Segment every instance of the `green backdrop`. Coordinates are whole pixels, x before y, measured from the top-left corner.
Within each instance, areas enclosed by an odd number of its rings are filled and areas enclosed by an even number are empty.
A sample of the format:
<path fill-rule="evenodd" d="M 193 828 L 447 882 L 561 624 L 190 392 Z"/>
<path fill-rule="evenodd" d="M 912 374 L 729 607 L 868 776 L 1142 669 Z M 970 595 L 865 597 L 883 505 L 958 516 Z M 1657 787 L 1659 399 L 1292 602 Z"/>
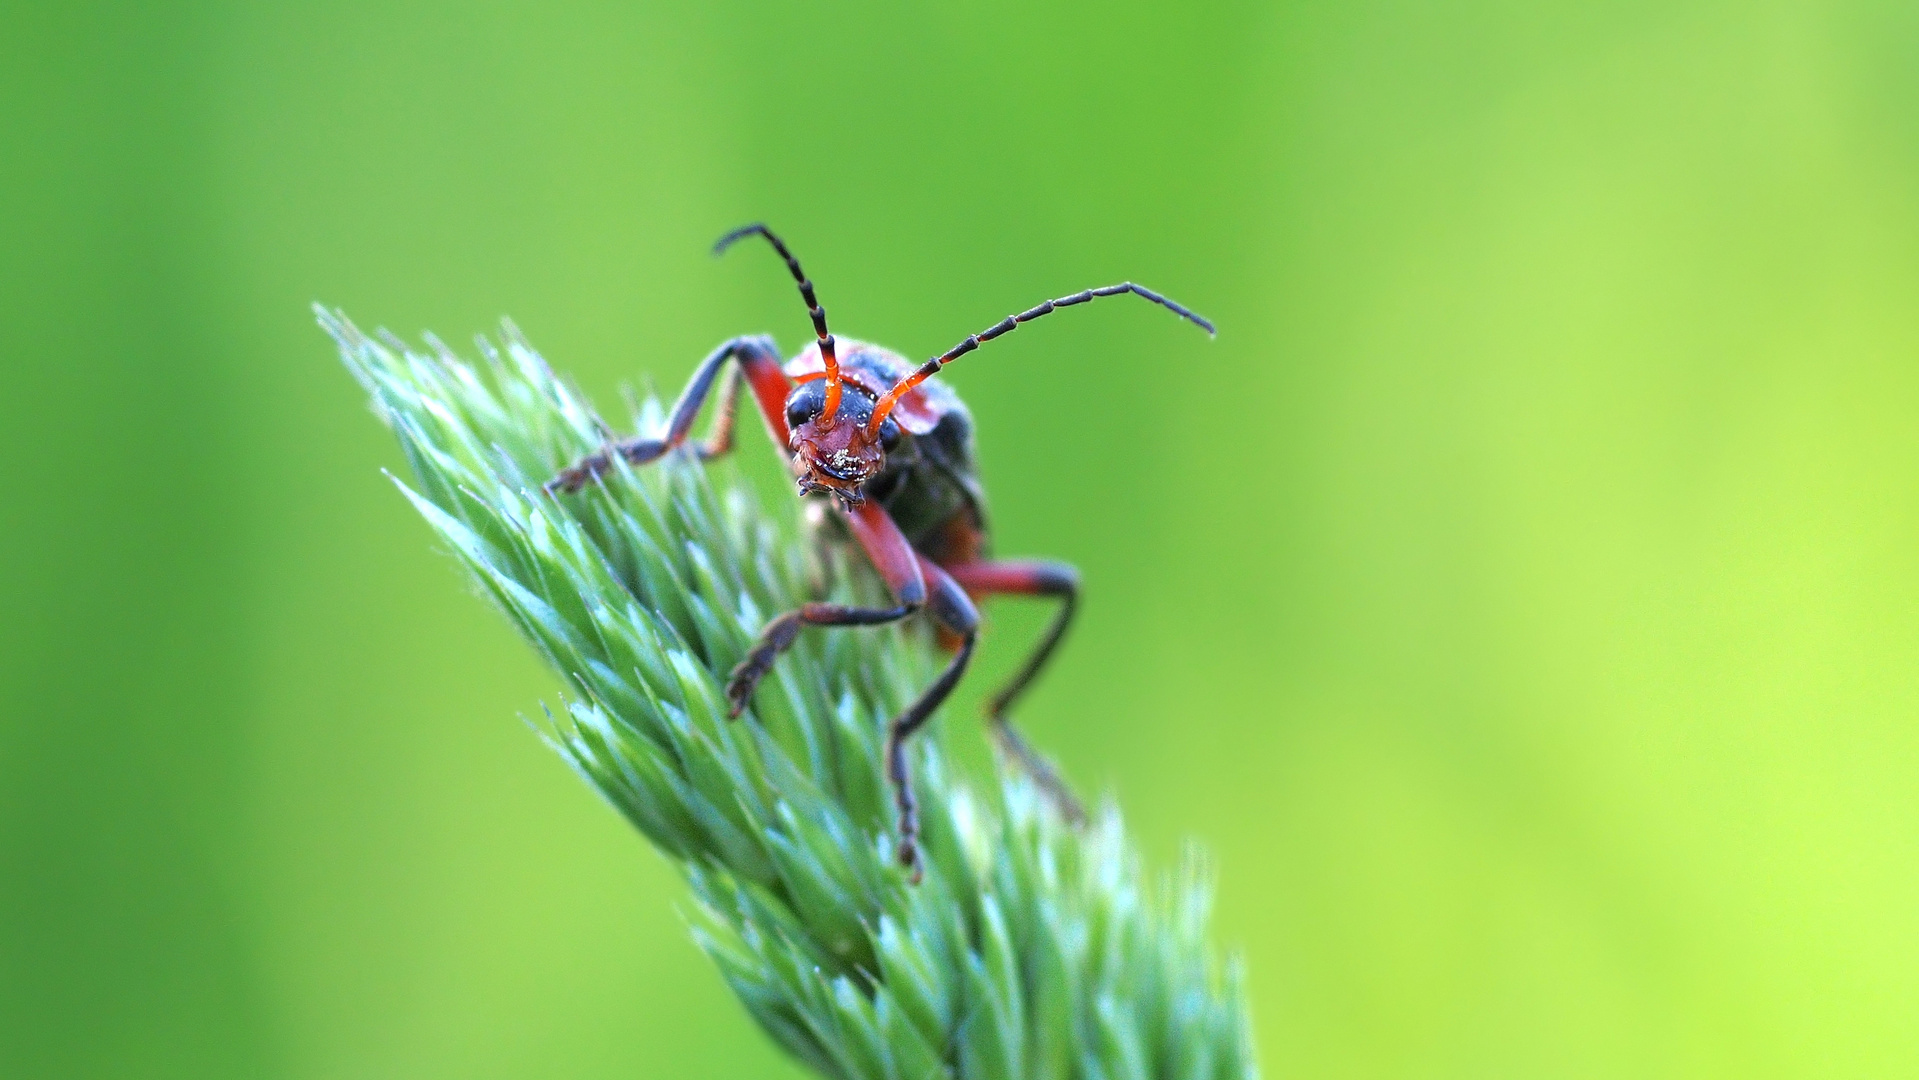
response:
<path fill-rule="evenodd" d="M 399 458 L 308 314 L 317 298 L 366 323 L 463 342 L 505 315 L 609 407 L 624 380 L 672 389 L 722 337 L 768 329 L 796 348 L 808 326 L 779 265 L 758 249 L 711 261 L 705 246 L 726 227 L 764 217 L 795 244 L 842 333 L 925 355 L 1042 297 L 1131 276 L 1216 318 L 1216 343 L 1140 303 L 1077 310 L 971 356 L 948 376 L 977 412 L 1001 552 L 1069 558 L 1088 581 L 1082 624 L 1023 717 L 1083 787 L 1117 792 L 1153 859 L 1199 836 L 1222 864 L 1219 935 L 1248 954 L 1262 1061 L 1275 1077 L 1888 1077 L 1919 1064 L 1919 9 L 1908 3 L 1361 3 L 758 5 L 753 4 L 8 4 L 0 14 L 0 452 L 9 479 L 0 545 L 0 1074 L 9 1077 L 796 1077 L 761 1041 L 689 942 L 666 867 L 515 721 L 557 685 L 474 595 L 378 470 Z M 983 649 L 986 674 L 1011 667 L 1040 614 L 1002 601 Z M 942 722 L 975 763 L 985 758 L 965 703 Z"/>

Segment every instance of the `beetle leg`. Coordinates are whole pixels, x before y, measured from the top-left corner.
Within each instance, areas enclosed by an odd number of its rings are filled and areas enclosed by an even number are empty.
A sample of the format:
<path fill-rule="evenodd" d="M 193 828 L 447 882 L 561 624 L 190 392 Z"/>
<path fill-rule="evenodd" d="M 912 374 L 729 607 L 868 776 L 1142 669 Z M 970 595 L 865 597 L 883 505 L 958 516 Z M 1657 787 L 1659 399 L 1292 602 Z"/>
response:
<path fill-rule="evenodd" d="M 890 725 L 886 750 L 887 775 L 895 791 L 899 837 L 896 858 L 909 871 L 911 883 L 918 884 L 923 872 L 918 850 L 918 811 L 905 752 L 905 742 L 947 698 L 968 667 L 976 642 L 979 616 L 967 593 L 941 567 L 921 557 L 921 568 L 930 586 L 929 611 L 941 626 L 959 635 L 962 643 L 938 678 Z"/>
<path fill-rule="evenodd" d="M 903 603 L 891 608 L 867 608 L 827 603 L 807 603 L 797 609 L 778 616 L 765 625 L 755 644 L 730 673 L 725 692 L 730 704 L 728 718 L 738 718 L 759 683 L 770 670 L 780 655 L 794 643 L 800 630 L 806 626 L 869 626 L 886 624 L 908 617 L 919 609 L 920 603 Z"/>
<path fill-rule="evenodd" d="M 697 456 L 703 461 L 710 460 L 730 452 L 733 447 L 738 398 L 742 381 L 742 370 L 736 366 L 728 371 L 722 384 L 715 410 L 714 420 L 706 439 L 696 446 Z"/>
<path fill-rule="evenodd" d="M 1052 623 L 1019 671 L 988 700 L 985 710 L 995 739 L 1003 750 L 1031 775 L 1064 818 L 1076 824 L 1084 821 L 1084 809 L 1049 761 L 1026 741 L 1013 726 L 1007 712 L 1013 702 L 1025 691 L 1053 654 L 1074 617 L 1079 583 L 1078 573 L 1070 564 L 1036 561 L 961 562 L 944 568 L 970 595 L 1021 595 L 1059 598 L 1063 601 Z"/>
<path fill-rule="evenodd" d="M 898 604 L 891 608 L 866 608 L 824 603 L 809 603 L 769 621 L 753 648 L 731 673 L 726 689 L 732 716 L 739 716 L 758 683 L 805 626 L 870 626 L 901 620 L 928 606 L 939 623 L 962 637 L 962 645 L 940 676 L 889 726 L 885 760 L 888 779 L 894 788 L 898 820 L 898 858 L 916 883 L 922 875 L 917 846 L 918 814 L 905 752 L 905 741 L 923 724 L 952 691 L 969 663 L 978 626 L 977 613 L 964 590 L 943 570 L 914 551 L 894 521 L 875 503 L 869 502 L 844 513 L 852 533 L 887 584 Z"/>
<path fill-rule="evenodd" d="M 752 650 L 731 672 L 726 688 L 732 718 L 740 715 L 756 686 L 805 625 L 834 626 L 870 626 L 896 621 L 917 612 L 926 601 L 926 586 L 918 556 L 892 519 L 877 504 L 869 502 L 845 515 L 854 536 L 882 576 L 897 603 L 893 608 L 864 608 L 828 603 L 809 603 L 775 618 L 765 626 Z"/>
<path fill-rule="evenodd" d="M 788 436 L 784 415 L 784 400 L 789 386 L 772 340 L 765 337 L 744 337 L 727 340 L 700 363 L 670 413 L 666 432 L 661 438 L 635 437 L 584 457 L 544 485 L 548 491 L 574 492 L 610 470 L 615 453 L 633 465 L 646 464 L 684 443 L 721 367 L 730 359 L 737 360 L 739 370 L 752 385 L 756 401 L 779 447 L 785 448 Z M 721 412 L 706 456 L 726 451 L 731 445 L 733 403 L 737 396 L 739 380 L 731 377 L 722 392 Z"/>

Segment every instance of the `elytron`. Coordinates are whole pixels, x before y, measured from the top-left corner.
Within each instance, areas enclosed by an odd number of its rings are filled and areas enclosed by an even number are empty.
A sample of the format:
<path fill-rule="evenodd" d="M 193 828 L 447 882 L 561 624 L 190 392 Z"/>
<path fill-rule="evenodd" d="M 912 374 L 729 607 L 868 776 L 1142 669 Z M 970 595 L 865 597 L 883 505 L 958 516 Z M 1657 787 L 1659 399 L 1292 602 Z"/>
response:
<path fill-rule="evenodd" d="M 986 705 L 990 729 L 1005 752 L 1027 770 L 1065 816 L 1078 819 L 1080 807 L 1050 766 L 1012 727 L 1007 711 L 1052 655 L 1073 618 L 1079 585 L 1077 570 L 1060 562 L 991 559 L 970 414 L 950 389 L 932 379 L 945 365 L 1036 318 L 1102 297 L 1132 294 L 1168 309 L 1212 334 L 1213 324 L 1177 302 L 1131 282 L 1075 292 L 1011 315 L 918 366 L 879 346 L 833 336 L 812 284 L 787 246 L 761 223 L 728 232 L 713 248 L 717 255 L 746 236 L 762 236 L 785 262 L 809 311 L 817 340 L 784 365 L 770 337 L 740 337 L 724 342 L 701 362 L 670 413 L 664 434 L 618 442 L 568 467 L 546 485 L 548 492 L 574 492 L 612 469 L 614 454 L 637 466 L 653 461 L 683 444 L 724 368 L 713 434 L 696 448 L 703 459 L 731 450 L 738 393 L 746 383 L 776 445 L 787 447 L 800 496 L 824 495 L 892 593 L 893 607 L 872 608 L 811 602 L 770 620 L 745 658 L 732 670 L 726 689 L 733 717 L 741 714 L 759 682 L 805 626 L 874 626 L 926 612 L 953 644 L 952 656 L 939 676 L 889 726 L 885 760 L 898 814 L 897 858 L 916 882 L 920 875 L 917 809 L 903 745 L 959 683 L 973 655 L 980 619 L 974 601 L 993 594 L 1057 598 L 1058 613 L 1023 665 Z"/>

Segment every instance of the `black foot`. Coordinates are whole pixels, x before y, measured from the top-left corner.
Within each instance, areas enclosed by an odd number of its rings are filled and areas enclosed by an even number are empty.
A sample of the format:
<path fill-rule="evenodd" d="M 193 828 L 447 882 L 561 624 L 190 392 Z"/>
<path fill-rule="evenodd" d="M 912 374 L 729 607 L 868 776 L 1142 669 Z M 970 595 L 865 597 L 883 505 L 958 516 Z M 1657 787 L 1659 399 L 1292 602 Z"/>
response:
<path fill-rule="evenodd" d="M 603 453 L 587 457 L 565 469 L 543 485 L 543 490 L 548 494 L 576 492 L 605 472 L 611 464 Z"/>
<path fill-rule="evenodd" d="M 887 777 L 893 788 L 898 815 L 896 857 L 900 865 L 908 871 L 910 884 L 918 885 L 922 879 L 923 871 L 917 840 L 919 825 L 916 799 L 905 755 L 904 740 L 910 729 L 902 731 L 902 721 L 896 720 L 892 726 L 886 749 Z"/>
<path fill-rule="evenodd" d="M 584 458 L 562 471 L 542 487 L 548 493 L 568 493 L 577 491 L 612 469 L 613 455 L 617 454 L 635 465 L 642 465 L 655 460 L 663 454 L 666 448 L 662 440 L 646 439 L 611 446 Z"/>
<path fill-rule="evenodd" d="M 902 832 L 896 854 L 899 862 L 908 872 L 908 881 L 910 885 L 918 886 L 923 878 L 923 867 L 920 860 L 918 847 L 914 837 Z"/>
<path fill-rule="evenodd" d="M 730 705 L 728 718 L 737 718 L 743 711 L 759 682 L 770 670 L 780 654 L 793 643 L 802 625 L 797 612 L 779 616 L 766 626 L 752 650 L 731 672 L 724 691 Z"/>

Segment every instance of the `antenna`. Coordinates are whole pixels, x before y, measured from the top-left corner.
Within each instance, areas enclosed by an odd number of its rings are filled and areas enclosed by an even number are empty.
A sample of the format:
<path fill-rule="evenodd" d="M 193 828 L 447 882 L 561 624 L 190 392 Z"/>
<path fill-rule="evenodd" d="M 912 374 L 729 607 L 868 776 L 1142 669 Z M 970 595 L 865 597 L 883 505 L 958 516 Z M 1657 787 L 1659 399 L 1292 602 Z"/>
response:
<path fill-rule="evenodd" d="M 819 417 L 820 421 L 830 420 L 836 413 L 841 397 L 841 382 L 834 337 L 828 329 L 825 312 L 817 300 L 812 282 L 805 275 L 798 261 L 782 241 L 762 223 L 754 223 L 734 230 L 721 237 L 715 244 L 713 250 L 715 256 L 721 255 L 734 243 L 750 235 L 759 235 L 766 239 L 785 262 L 807 306 L 817 336 L 825 370 L 826 384 L 825 400 Z"/>
<path fill-rule="evenodd" d="M 1062 308 L 1084 303 L 1096 298 L 1130 293 L 1166 308 L 1197 325 L 1211 335 L 1216 335 L 1216 328 L 1212 322 L 1173 300 L 1137 284 L 1126 282 L 1119 284 L 1086 290 L 1064 297 L 1046 301 L 1028 310 L 1004 319 L 978 334 L 970 335 L 948 351 L 927 361 L 894 386 L 878 401 L 866 426 L 869 435 L 876 435 L 881 424 L 903 396 L 952 361 L 976 349 L 982 344 L 1010 332 L 1019 326 Z"/>

